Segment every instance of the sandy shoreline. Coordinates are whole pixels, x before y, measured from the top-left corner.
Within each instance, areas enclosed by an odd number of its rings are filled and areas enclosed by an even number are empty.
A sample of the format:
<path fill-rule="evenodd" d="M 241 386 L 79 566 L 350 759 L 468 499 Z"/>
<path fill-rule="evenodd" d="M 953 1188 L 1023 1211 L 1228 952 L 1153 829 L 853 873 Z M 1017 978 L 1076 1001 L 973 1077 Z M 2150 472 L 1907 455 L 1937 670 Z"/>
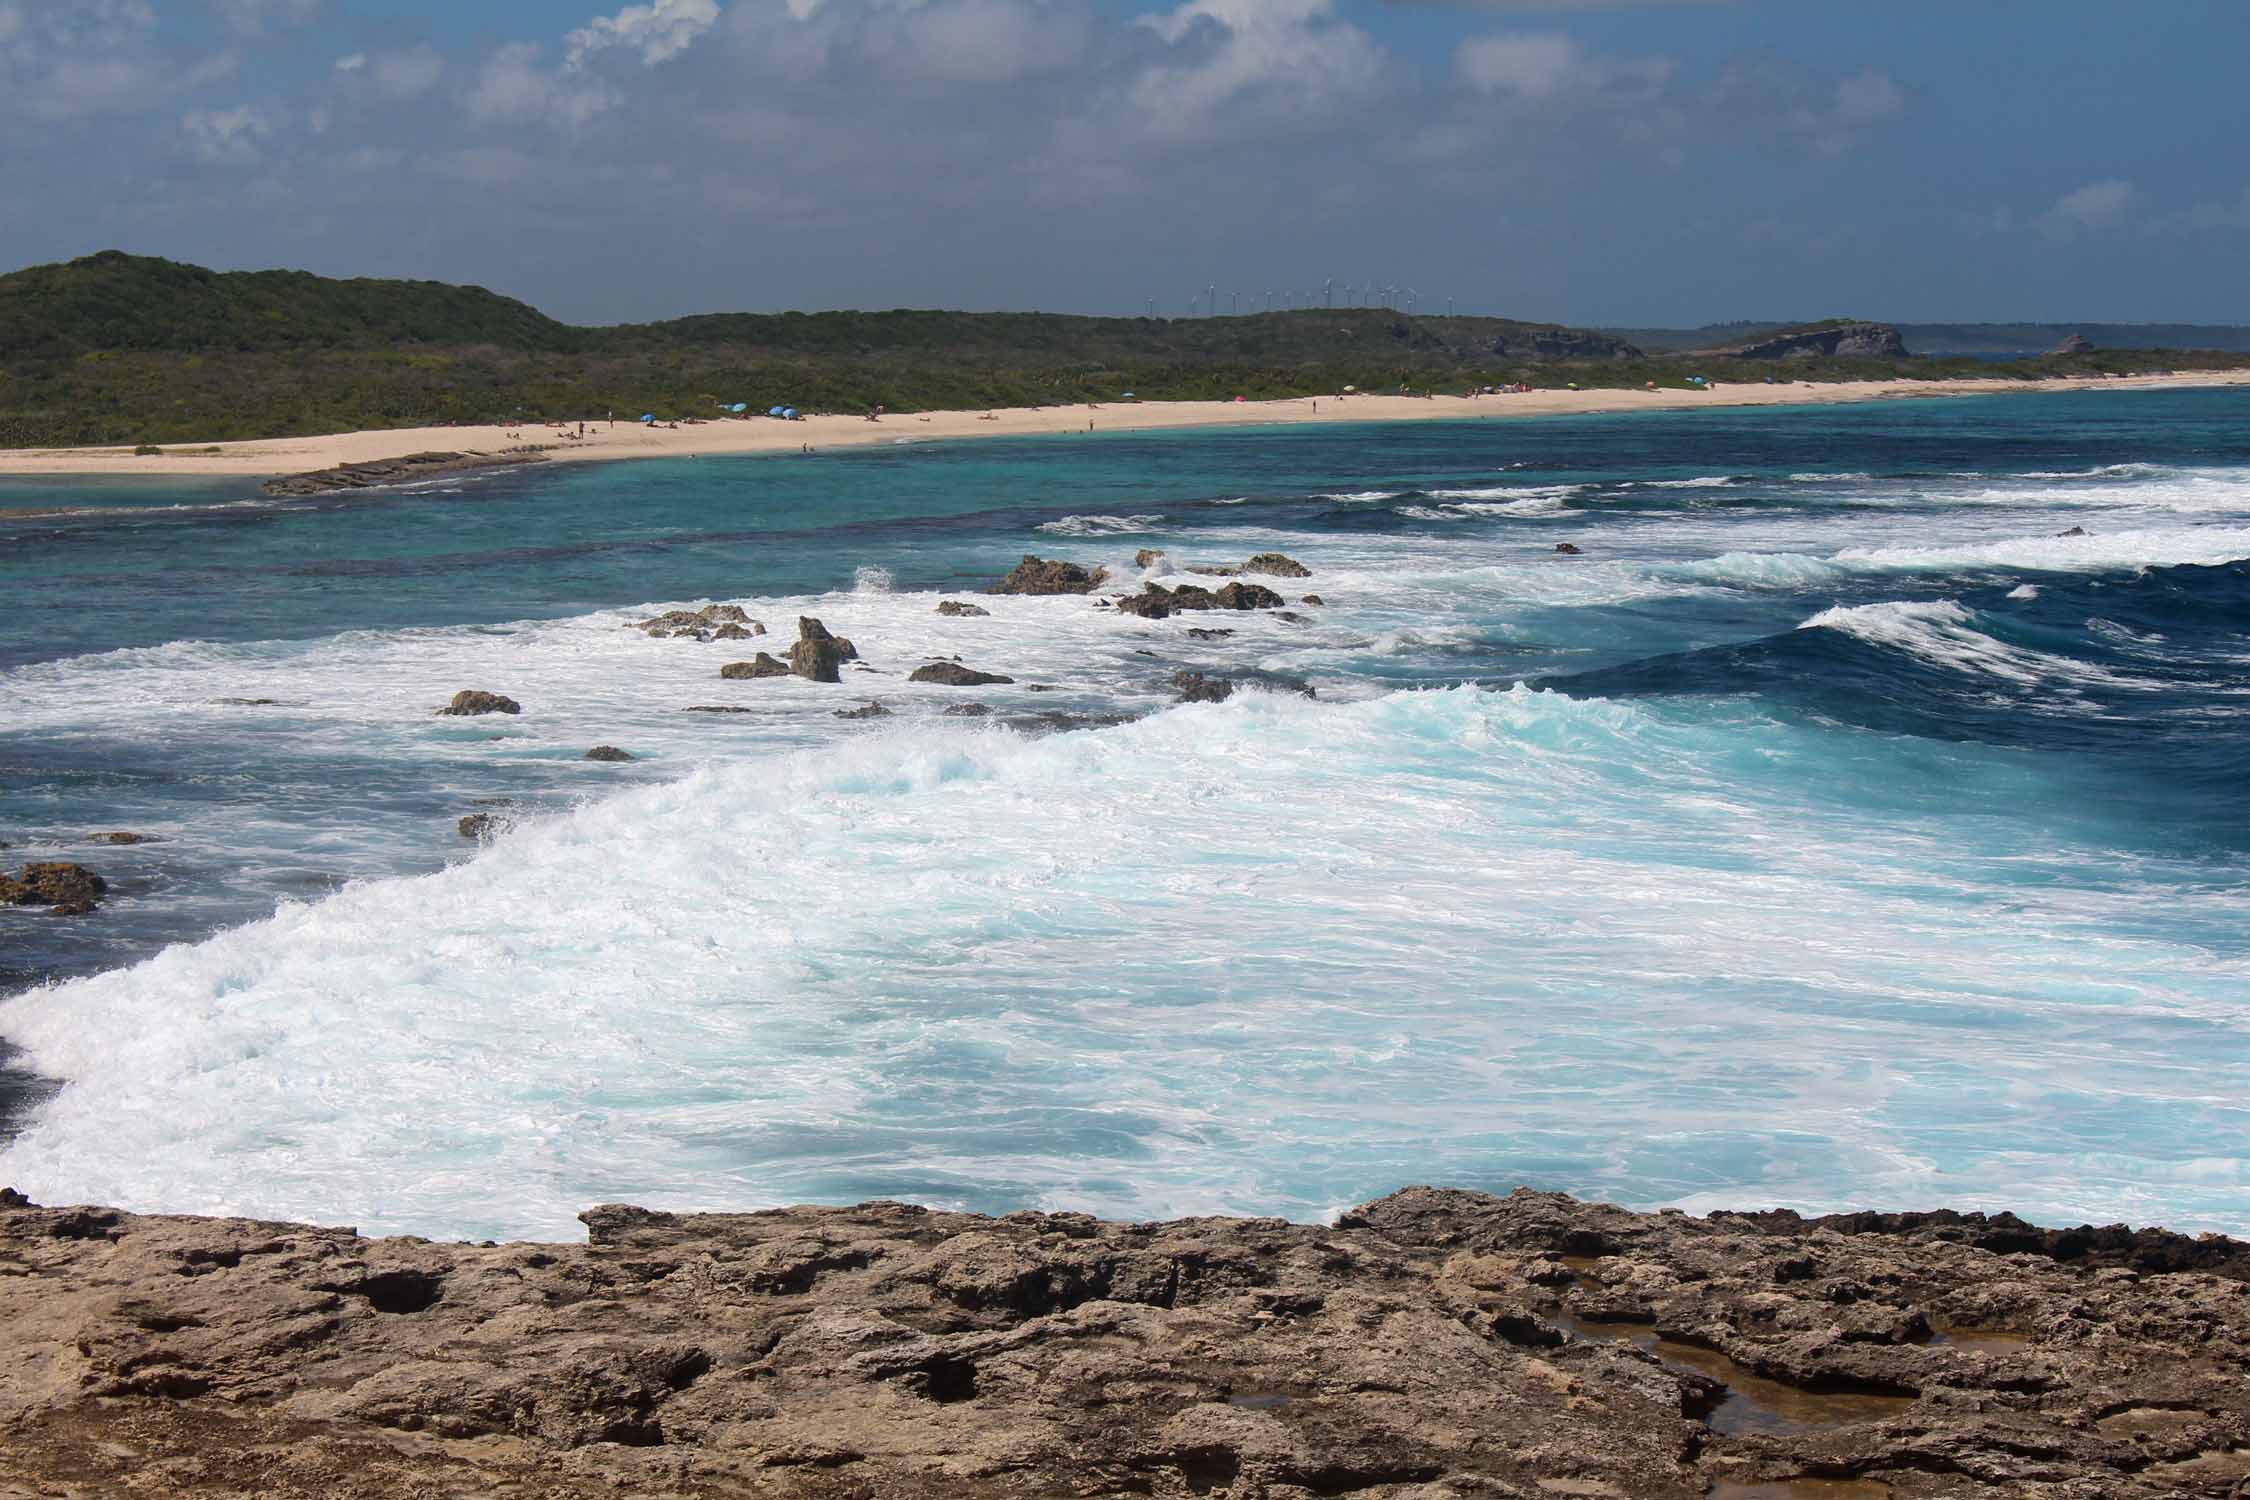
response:
<path fill-rule="evenodd" d="M 554 461 L 788 453 L 926 440 L 1328 422 L 1452 420 L 1775 405 L 1821 405 L 1933 396 L 2250 385 L 2250 369 L 2127 378 L 2037 381 L 1949 380 L 1724 385 L 1708 392 L 1561 389 L 1482 397 L 1361 395 L 1252 402 L 1214 401 L 1122 403 L 890 415 L 876 423 L 854 416 L 813 416 L 790 423 L 767 418 L 725 419 L 658 429 L 627 422 L 587 424 L 583 441 L 540 425 L 403 428 L 290 438 L 168 446 L 159 455 L 135 455 L 129 446 L 0 450 L 0 475 L 103 476 L 271 476 L 392 459 L 427 451 L 495 453 L 537 445 Z"/>

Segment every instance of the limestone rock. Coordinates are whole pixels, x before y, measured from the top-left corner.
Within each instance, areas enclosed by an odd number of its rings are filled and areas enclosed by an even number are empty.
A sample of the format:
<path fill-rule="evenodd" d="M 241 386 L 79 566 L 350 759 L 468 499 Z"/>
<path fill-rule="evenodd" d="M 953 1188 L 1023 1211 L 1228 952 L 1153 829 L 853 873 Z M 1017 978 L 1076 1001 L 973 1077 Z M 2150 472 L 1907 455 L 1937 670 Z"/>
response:
<path fill-rule="evenodd" d="M 813 617 L 799 617 L 799 638 L 790 648 L 788 670 L 795 675 L 817 682 L 840 683 L 840 664 L 849 658 L 845 653 L 847 643 L 842 643 L 828 631 L 821 621 Z"/>
<path fill-rule="evenodd" d="M 408 1494 L 889 1496 L 976 1500 L 1067 1494 L 1427 1500 L 1491 1496 L 1676 1500 L 1803 1493 L 1919 1500 L 2137 1500 L 2229 1492 L 2250 1470 L 2250 1245 L 2121 1228 L 2044 1231 L 2000 1215 L 1637 1214 L 1554 1195 L 1409 1188 L 1320 1224 L 1215 1217 L 1136 1225 L 1031 1211 L 994 1219 L 892 1203 L 685 1216 L 609 1204 L 585 1212 L 586 1243 L 482 1245 L 363 1239 L 344 1229 L 38 1206 L 0 1191 L 0 1420 L 8 1485 L 29 1494 L 167 1493 L 364 1500 Z"/>
<path fill-rule="evenodd" d="M 990 615 L 990 611 L 980 606 L 960 601 L 950 600 L 943 600 L 936 606 L 936 613 L 942 616 L 955 617 L 986 617 Z"/>
<path fill-rule="evenodd" d="M 1189 703 L 1215 703 L 1227 701 L 1233 694 L 1234 684 L 1226 680 L 1211 678 L 1200 672 L 1182 669 L 1173 675 L 1172 684 L 1179 694 L 1179 701 Z"/>
<path fill-rule="evenodd" d="M 504 695 L 478 690 L 463 690 L 456 693 L 447 706 L 437 711 L 440 716 L 475 716 L 496 713 L 515 715 L 521 713 L 521 705 L 515 700 Z"/>
<path fill-rule="evenodd" d="M 725 664 L 719 670 L 720 678 L 730 680 L 751 680 L 790 675 L 791 666 L 764 652 L 758 652 L 753 659 Z"/>
<path fill-rule="evenodd" d="M 909 674 L 908 681 L 959 687 L 1004 684 L 1011 684 L 1016 680 L 1011 677 L 974 670 L 956 662 L 931 662 Z"/>
<path fill-rule="evenodd" d="M 607 745 L 599 745 L 586 752 L 584 759 L 591 761 L 621 763 L 634 761 L 637 757 L 618 747 Z"/>
<path fill-rule="evenodd" d="M 1292 578 L 1311 577 L 1311 570 L 1295 560 L 1277 552 L 1256 554 L 1248 559 L 1240 570 L 1244 573 L 1253 573 Z"/>
<path fill-rule="evenodd" d="M 991 592 L 998 594 L 1047 595 L 1088 593 L 1107 577 L 1106 569 L 1097 568 L 1090 571 L 1078 564 L 1056 560 L 1045 560 L 1027 553 Z"/>
<path fill-rule="evenodd" d="M 75 915 L 91 912 L 109 888 L 105 879 L 88 868 L 75 863 L 48 861 L 25 863 L 15 877 L 0 876 L 0 906 L 51 906 L 60 914 Z"/>

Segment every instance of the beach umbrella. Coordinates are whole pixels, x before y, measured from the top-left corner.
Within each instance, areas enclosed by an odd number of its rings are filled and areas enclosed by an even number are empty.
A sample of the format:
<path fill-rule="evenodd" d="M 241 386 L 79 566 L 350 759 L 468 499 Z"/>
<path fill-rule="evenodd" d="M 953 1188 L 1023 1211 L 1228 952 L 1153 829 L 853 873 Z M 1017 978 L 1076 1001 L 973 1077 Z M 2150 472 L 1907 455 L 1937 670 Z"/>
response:
<path fill-rule="evenodd" d="M 746 403 L 737 402 L 727 408 L 731 413 L 738 414 L 744 413 L 747 409 Z"/>
<path fill-rule="evenodd" d="M 643 424 L 650 424 L 654 422 L 655 418 L 653 413 L 644 413 L 638 420 Z"/>
<path fill-rule="evenodd" d="M 784 408 L 779 405 L 775 405 L 770 408 L 767 414 L 771 417 L 779 418 L 783 416 Z"/>
<path fill-rule="evenodd" d="M 791 407 L 782 409 L 782 415 L 785 420 L 799 420 L 799 414 L 796 408 Z"/>

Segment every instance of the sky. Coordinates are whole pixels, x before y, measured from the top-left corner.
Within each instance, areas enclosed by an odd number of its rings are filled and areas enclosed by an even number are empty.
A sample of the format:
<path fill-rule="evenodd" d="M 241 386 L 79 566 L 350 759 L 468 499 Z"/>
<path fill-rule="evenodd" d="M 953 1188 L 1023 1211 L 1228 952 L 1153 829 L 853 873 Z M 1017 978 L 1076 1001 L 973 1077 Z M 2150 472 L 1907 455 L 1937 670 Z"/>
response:
<path fill-rule="evenodd" d="M 14 0 L 0 0 L 0 268 L 118 248 L 229 269 L 273 267 L 484 284 L 574 323 L 644 320 L 698 311 L 918 307 L 1183 315 L 1350 297 L 1373 284 L 1418 307 L 1607 326 L 1857 316 L 1899 321 L 2250 321 L 2250 4 L 2240 0 L 1143 0 Z"/>

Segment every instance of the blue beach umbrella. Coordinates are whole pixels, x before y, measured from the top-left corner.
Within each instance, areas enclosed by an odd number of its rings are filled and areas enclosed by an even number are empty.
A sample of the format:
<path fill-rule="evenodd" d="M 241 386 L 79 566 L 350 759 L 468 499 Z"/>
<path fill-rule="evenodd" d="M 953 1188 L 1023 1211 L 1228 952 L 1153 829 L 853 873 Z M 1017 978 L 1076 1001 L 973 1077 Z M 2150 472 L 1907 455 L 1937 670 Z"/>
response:
<path fill-rule="evenodd" d="M 796 408 L 790 407 L 783 409 L 782 415 L 785 420 L 799 420 L 799 414 Z"/>
<path fill-rule="evenodd" d="M 638 420 L 644 424 L 650 424 L 654 422 L 655 418 L 653 413 L 645 413 Z"/>
<path fill-rule="evenodd" d="M 784 412 L 784 408 L 778 405 L 769 408 L 768 416 L 778 418 L 783 416 Z"/>

